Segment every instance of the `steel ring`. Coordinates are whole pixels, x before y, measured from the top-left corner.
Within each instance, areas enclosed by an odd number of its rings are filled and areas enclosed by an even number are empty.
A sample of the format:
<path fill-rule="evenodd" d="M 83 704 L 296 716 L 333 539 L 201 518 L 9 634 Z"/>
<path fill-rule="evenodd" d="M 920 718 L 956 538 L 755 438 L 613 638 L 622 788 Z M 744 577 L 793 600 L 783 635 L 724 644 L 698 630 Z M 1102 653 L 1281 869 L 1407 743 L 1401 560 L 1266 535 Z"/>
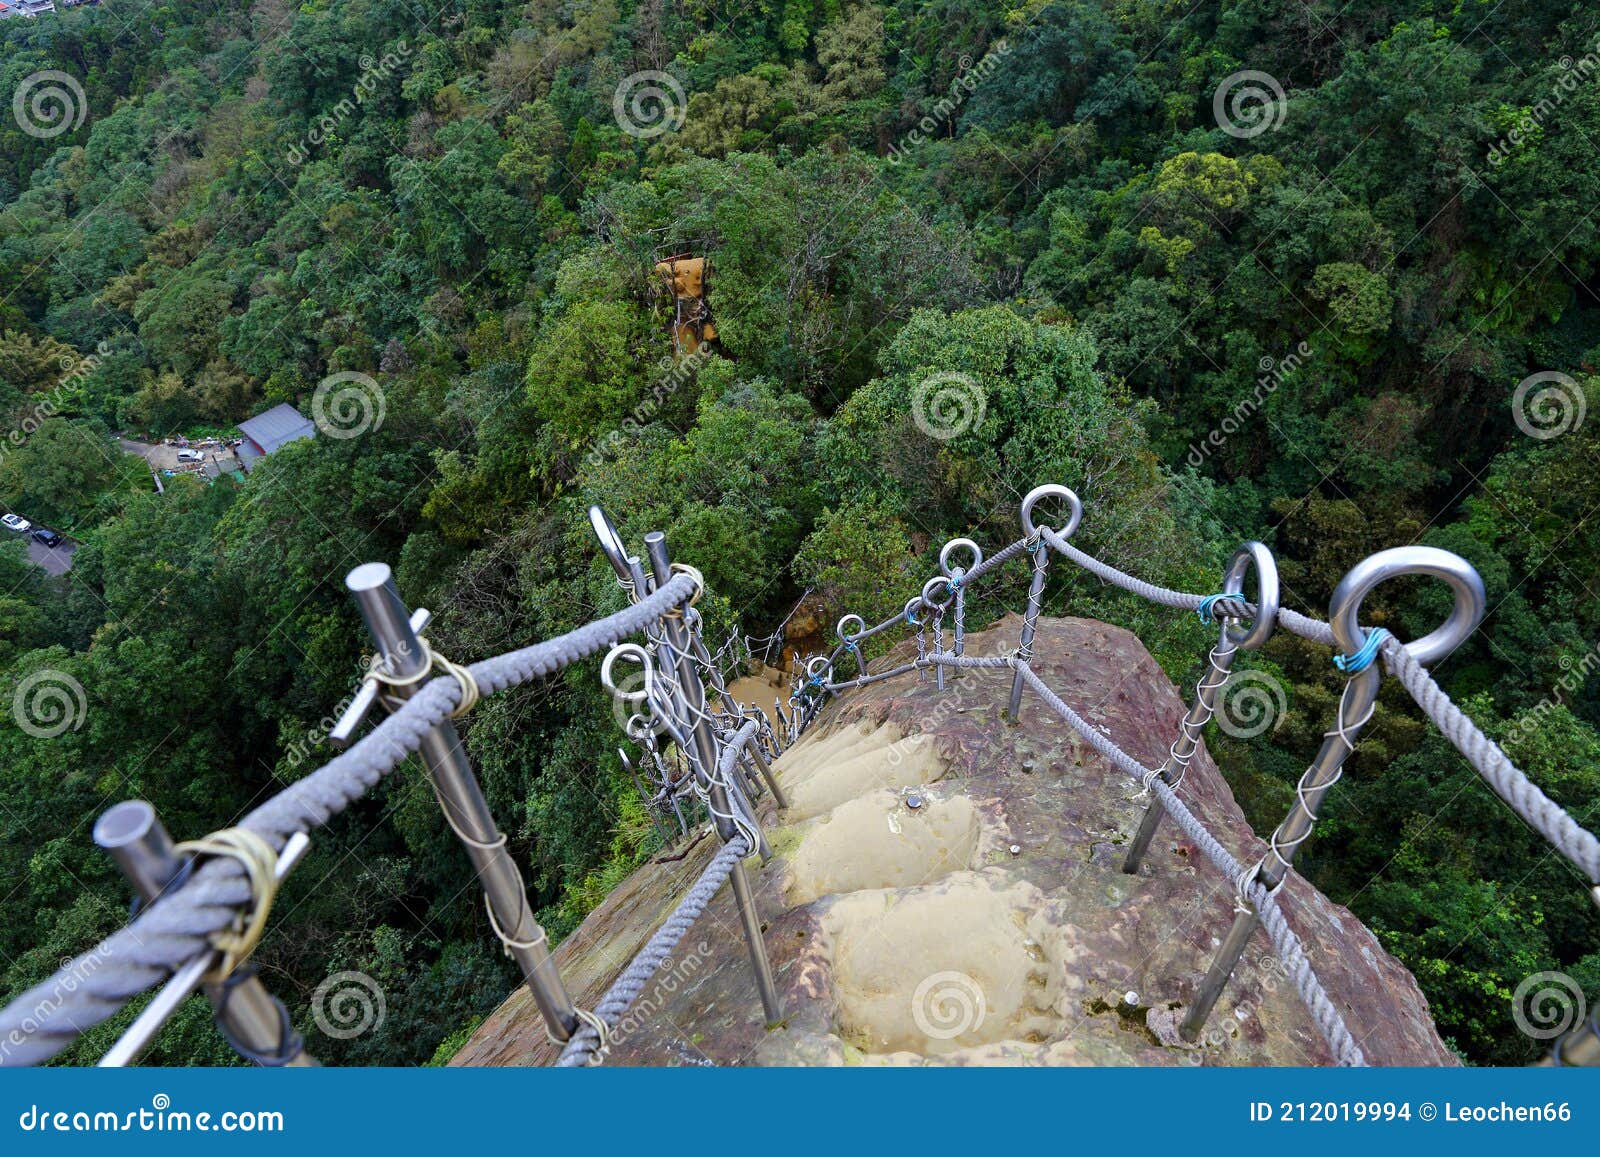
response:
<path fill-rule="evenodd" d="M 866 625 L 862 617 L 856 614 L 847 614 L 840 619 L 836 625 L 836 631 L 840 640 L 847 644 L 852 643 L 865 629 Z M 846 624 L 852 620 L 857 624 L 857 629 L 854 633 L 847 629 Z"/>
<path fill-rule="evenodd" d="M 616 699 L 634 703 L 644 703 L 649 701 L 654 683 L 653 661 L 648 651 L 637 643 L 619 643 L 609 651 L 602 662 L 600 677 L 602 683 Z M 643 669 L 645 680 L 642 688 L 637 691 L 624 691 L 614 682 L 613 669 L 617 659 L 625 657 L 638 662 Z"/>
<path fill-rule="evenodd" d="M 1243 598 L 1244 577 L 1253 564 L 1256 573 L 1258 590 L 1255 617 L 1248 630 L 1224 624 L 1225 637 L 1236 647 L 1250 651 L 1258 650 L 1271 636 L 1275 628 L 1281 603 L 1281 590 L 1279 576 L 1274 557 L 1269 548 L 1259 541 L 1250 541 L 1241 546 L 1232 557 L 1225 570 L 1222 589 L 1225 594 Z"/>
<path fill-rule="evenodd" d="M 938 559 L 941 572 L 948 577 L 955 578 L 954 569 L 959 569 L 963 574 L 979 568 L 983 561 L 983 552 L 977 543 L 971 539 L 962 537 L 949 540 L 941 550 Z M 972 554 L 972 561 L 970 566 L 953 569 L 949 563 L 950 555 L 956 550 L 963 548 L 970 550 Z"/>
<path fill-rule="evenodd" d="M 1070 488 L 1056 484 L 1045 484 L 1032 489 L 1023 499 L 1020 506 L 1020 519 L 1025 538 L 1031 541 L 1039 534 L 1032 517 L 1034 507 L 1043 498 L 1052 497 L 1066 501 L 1070 509 L 1070 516 L 1066 525 L 1055 533 L 1063 539 L 1070 538 L 1080 524 L 1082 517 L 1082 502 Z"/>
<path fill-rule="evenodd" d="M 1338 644 L 1346 655 L 1356 654 L 1366 642 L 1358 621 L 1360 606 L 1365 596 L 1381 582 L 1407 575 L 1429 575 L 1446 581 L 1454 591 L 1454 606 L 1443 624 L 1423 638 L 1404 644 L 1410 656 L 1422 665 L 1446 657 L 1474 631 L 1486 612 L 1486 593 L 1481 577 L 1471 565 L 1454 553 L 1428 546 L 1406 546 L 1381 551 L 1360 562 L 1346 574 L 1335 589 L 1330 600 L 1330 624 Z"/>
<path fill-rule="evenodd" d="M 910 625 L 922 626 L 921 621 L 915 617 L 915 613 L 924 604 L 920 595 L 907 600 L 902 613 Z"/>
<path fill-rule="evenodd" d="M 922 602 L 937 614 L 942 612 L 951 605 L 954 594 L 954 589 L 951 584 L 951 580 L 940 574 L 928 580 L 923 586 L 920 597 Z M 944 590 L 944 597 L 941 602 L 932 597 L 931 591 L 942 586 Z"/>

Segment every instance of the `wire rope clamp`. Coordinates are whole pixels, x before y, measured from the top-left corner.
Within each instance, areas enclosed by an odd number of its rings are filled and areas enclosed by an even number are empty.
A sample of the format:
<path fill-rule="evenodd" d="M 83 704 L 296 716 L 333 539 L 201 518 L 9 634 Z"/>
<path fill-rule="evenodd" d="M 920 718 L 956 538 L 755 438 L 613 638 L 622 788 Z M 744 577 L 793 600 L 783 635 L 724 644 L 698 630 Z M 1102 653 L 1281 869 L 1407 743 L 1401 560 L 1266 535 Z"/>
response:
<path fill-rule="evenodd" d="M 349 702 L 328 734 L 329 741 L 337 750 L 347 748 L 356 732 L 375 706 L 379 705 L 382 696 L 384 680 L 381 676 L 387 668 L 384 657 L 375 653 L 367 663 L 367 672 L 356 694 Z M 413 634 L 420 636 L 431 621 L 431 612 L 424 608 L 419 608 L 410 615 L 410 623 Z"/>
<path fill-rule="evenodd" d="M 1401 644 L 1413 660 L 1424 666 L 1450 655 L 1475 630 L 1486 612 L 1487 595 L 1479 573 L 1459 555 L 1433 547 L 1413 545 L 1380 551 L 1355 566 L 1341 579 L 1329 602 L 1329 622 L 1337 644 L 1346 657 L 1357 656 L 1368 644 L 1368 633 L 1357 622 L 1361 604 L 1367 594 L 1382 582 L 1403 576 L 1426 575 L 1444 580 L 1455 594 L 1452 609 L 1444 623 L 1423 638 Z"/>
<path fill-rule="evenodd" d="M 1022 500 L 1019 512 L 1021 525 L 1025 538 L 1031 542 L 1039 536 L 1040 530 L 1035 524 L 1033 516 L 1035 508 L 1040 501 L 1047 498 L 1053 498 L 1066 502 L 1069 509 L 1068 521 L 1062 528 L 1053 532 L 1060 538 L 1069 539 L 1081 523 L 1083 512 L 1081 500 L 1070 488 L 1057 484 L 1043 484 L 1029 491 Z"/>

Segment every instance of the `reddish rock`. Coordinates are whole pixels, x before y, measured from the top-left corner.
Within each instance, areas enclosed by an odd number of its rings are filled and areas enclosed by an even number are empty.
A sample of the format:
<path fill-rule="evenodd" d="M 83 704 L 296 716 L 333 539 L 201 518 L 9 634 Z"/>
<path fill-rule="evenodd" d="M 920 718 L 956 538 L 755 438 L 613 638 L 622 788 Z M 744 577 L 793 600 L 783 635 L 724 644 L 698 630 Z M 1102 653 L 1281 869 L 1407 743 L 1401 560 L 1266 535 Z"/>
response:
<path fill-rule="evenodd" d="M 729 890 L 725 887 L 619 1030 L 607 1063 L 652 1065 L 865 1063 L 1324 1065 L 1333 1058 L 1260 931 L 1196 1047 L 1181 1041 L 1175 1029 L 1232 917 L 1233 887 L 1167 822 L 1137 877 L 1121 872 L 1122 854 L 1143 810 L 1136 783 L 1103 759 L 1026 690 L 1019 724 L 1004 719 L 1010 672 L 965 671 L 942 693 L 914 674 L 845 694 L 827 708 L 808 737 L 852 725 L 932 736 L 945 769 L 925 796 L 936 804 L 963 797 L 960 813 L 980 816 L 983 838 L 961 844 L 969 863 L 943 863 L 926 879 L 786 905 L 796 848 L 818 821 L 784 827 L 764 800 L 776 858 L 763 868 L 752 860 L 768 950 L 785 1000 L 786 1021 L 773 1031 L 764 1027 Z M 1287 885 L 1282 907 L 1371 1064 L 1453 1065 L 1414 979 L 1355 917 L 1296 876 Z M 1134 635 L 1095 621 L 1041 620 L 1035 669 L 1071 705 L 1148 767 L 1163 760 L 1186 704 Z M 591 1008 L 709 859 L 713 840 L 707 837 L 680 862 L 647 865 L 616 890 L 556 952 L 576 1001 Z M 453 1064 L 548 1064 L 555 1056 L 530 998 L 519 989 L 484 1023 Z M 1249 831 L 1226 783 L 1202 747 L 1179 792 L 1241 862 L 1254 862 L 1266 845 Z M 982 980 L 984 1020 L 953 1039 L 906 1012 L 921 998 L 930 1016 L 962 1014 L 961 981 Z M 967 654 L 1006 654 L 1015 647 L 1021 621 L 1011 615 L 989 630 L 968 635 Z M 877 789 L 894 832 L 931 812 L 896 805 L 915 790 L 867 783 L 862 800 Z M 904 645 L 873 665 L 883 670 L 911 654 Z M 918 979 L 959 978 L 929 995 Z"/>

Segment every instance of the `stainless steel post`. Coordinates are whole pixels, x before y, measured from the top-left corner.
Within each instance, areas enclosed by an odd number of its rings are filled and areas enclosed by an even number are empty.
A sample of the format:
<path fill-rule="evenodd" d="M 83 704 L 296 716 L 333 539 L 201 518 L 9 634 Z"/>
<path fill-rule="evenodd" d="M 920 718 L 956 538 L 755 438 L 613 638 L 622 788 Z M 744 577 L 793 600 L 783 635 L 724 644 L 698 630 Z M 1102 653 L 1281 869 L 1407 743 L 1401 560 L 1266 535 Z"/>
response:
<path fill-rule="evenodd" d="M 754 761 L 762 780 L 772 794 L 775 804 L 781 809 L 787 809 L 790 805 L 768 761 L 757 746 L 752 746 L 747 749 L 748 756 Z"/>
<path fill-rule="evenodd" d="M 1032 516 L 1034 508 L 1042 498 L 1053 497 L 1067 501 L 1069 508 L 1069 521 L 1059 533 L 1062 538 L 1070 538 L 1082 520 L 1082 505 L 1076 494 L 1065 486 L 1046 484 L 1035 488 L 1025 495 L 1020 506 L 1020 521 L 1034 564 L 1017 657 L 1020 663 L 1027 663 L 1031 658 L 1050 557 L 1048 547 L 1040 537 Z M 1019 670 L 1015 673 L 1007 712 L 1008 717 L 1013 723 L 1019 719 L 1024 677 Z"/>
<path fill-rule="evenodd" d="M 718 746 L 704 712 L 704 689 L 691 661 L 685 621 L 680 616 L 663 619 L 663 637 L 672 654 L 674 670 L 667 672 L 675 698 L 680 698 L 685 718 L 693 721 L 689 739 L 691 750 L 684 752 L 712 802 L 718 834 L 726 844 L 737 833 L 731 818 L 732 802 L 717 776 Z M 730 876 L 737 907 L 749 947 L 757 985 L 768 1025 L 780 1022 L 782 1012 L 771 967 L 765 949 L 759 916 L 743 862 L 735 866 Z M 657 590 L 672 579 L 671 559 L 664 534 L 653 531 L 645 536 L 645 544 Z"/>
<path fill-rule="evenodd" d="M 564 1042 L 578 1026 L 578 1017 L 548 949 L 544 931 L 535 920 L 520 873 L 505 846 L 452 720 L 446 720 L 422 738 L 420 753 L 448 822 L 463 842 L 485 892 L 496 927 L 504 934 L 507 950 L 517 962 L 552 1036 Z M 401 679 L 417 675 L 428 661 L 385 563 L 366 563 L 350 572 L 346 581 L 373 639 L 385 672 Z M 393 695 L 406 700 L 420 690 L 421 682 L 393 687 Z"/>
<path fill-rule="evenodd" d="M 939 554 L 939 565 L 942 573 L 949 579 L 954 590 L 954 625 L 953 654 L 959 657 L 964 654 L 964 636 L 965 590 L 963 581 L 969 570 L 974 570 L 982 564 L 983 558 L 981 549 L 976 542 L 968 538 L 955 538 L 946 543 Z M 955 551 L 964 549 L 971 553 L 970 567 L 954 566 L 950 560 Z"/>
<path fill-rule="evenodd" d="M 927 580 L 920 593 L 920 602 L 931 612 L 933 631 L 933 645 L 930 655 L 936 657 L 944 654 L 943 629 L 943 620 L 945 612 L 950 606 L 957 592 L 948 578 L 941 574 Z M 934 666 L 937 690 L 943 691 L 945 687 L 945 665 L 935 662 Z M 934 598 L 935 592 L 942 592 L 942 598 Z"/>
<path fill-rule="evenodd" d="M 690 625 L 689 636 L 694 653 L 703 670 L 707 671 L 712 681 L 713 689 L 717 694 L 725 711 L 743 719 L 744 707 L 727 689 L 720 672 L 709 653 L 700 630 L 700 616 L 693 608 L 688 608 L 684 613 Z M 773 795 L 774 800 L 779 808 L 788 808 L 788 802 L 769 766 L 756 746 L 749 746 L 746 753 L 749 760 L 754 762 L 759 775 L 759 780 Z"/>
<path fill-rule="evenodd" d="M 247 1059 L 268 1058 L 289 1067 L 313 1067 L 319 1063 L 305 1051 L 302 1038 L 292 1030 L 282 1005 L 273 998 L 247 962 L 229 980 L 219 984 L 206 983 L 201 985 L 216 1009 L 218 1023 L 231 1043 L 237 1042 Z M 92 832 L 95 843 L 110 855 L 144 905 L 155 901 L 181 871 L 184 861 L 150 803 L 140 800 L 128 800 L 111 807 L 99 817 Z"/>
<path fill-rule="evenodd" d="M 1273 557 L 1266 545 L 1252 541 L 1237 550 L 1225 569 L 1222 594 L 1242 597 L 1244 574 L 1253 562 L 1258 580 L 1257 610 L 1249 631 L 1230 626 L 1222 619 L 1218 642 L 1208 655 L 1208 669 L 1197 686 L 1196 699 L 1180 725 L 1180 733 L 1158 773 L 1162 781 L 1172 787 L 1180 782 L 1199 744 L 1202 730 L 1213 715 L 1217 696 L 1227 681 L 1236 650 L 1258 650 L 1274 631 L 1280 604 L 1280 582 Z M 1150 801 L 1123 865 L 1124 873 L 1136 874 L 1166 812 L 1158 800 Z"/>
<path fill-rule="evenodd" d="M 1226 627 L 1222 639 L 1208 654 L 1208 670 L 1196 687 L 1196 697 L 1180 725 L 1180 734 L 1158 772 L 1160 779 L 1169 786 L 1180 780 L 1198 746 L 1200 733 L 1213 714 L 1217 695 L 1227 681 L 1236 649 L 1225 641 Z M 1160 826 L 1165 810 L 1159 800 L 1153 798 L 1148 805 L 1130 845 L 1122 870 L 1128 874 L 1136 874 Z"/>
<path fill-rule="evenodd" d="M 1404 645 L 1418 663 L 1428 664 L 1449 654 L 1475 629 L 1485 613 L 1486 594 L 1479 574 L 1461 557 L 1432 547 L 1413 546 L 1385 550 L 1366 559 L 1345 575 L 1330 599 L 1330 622 L 1337 644 L 1347 657 L 1363 649 L 1367 636 L 1357 623 L 1361 600 L 1378 583 L 1403 575 L 1426 574 L 1445 580 L 1455 595 L 1452 611 L 1445 623 L 1425 637 Z M 1343 765 L 1374 708 L 1382 674 L 1381 659 L 1375 658 L 1370 665 L 1350 678 L 1342 695 L 1336 726 L 1327 733 L 1317 755 L 1299 783 L 1295 805 L 1271 837 L 1269 850 L 1249 879 L 1273 891 L 1285 880 L 1299 846 L 1310 836 L 1325 795 L 1342 774 Z M 1246 900 L 1200 987 L 1179 1032 L 1187 1040 L 1196 1040 L 1261 918 L 1255 907 Z"/>

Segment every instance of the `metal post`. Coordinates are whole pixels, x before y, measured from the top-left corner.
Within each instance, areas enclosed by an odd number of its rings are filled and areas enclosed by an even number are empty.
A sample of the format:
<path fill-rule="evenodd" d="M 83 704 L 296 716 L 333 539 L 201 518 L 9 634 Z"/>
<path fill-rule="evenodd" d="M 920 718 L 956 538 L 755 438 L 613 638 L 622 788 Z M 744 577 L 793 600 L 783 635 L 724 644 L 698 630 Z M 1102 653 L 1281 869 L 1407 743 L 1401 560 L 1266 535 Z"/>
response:
<path fill-rule="evenodd" d="M 946 543 L 939 555 L 940 569 L 949 580 L 954 591 L 954 628 L 953 653 L 957 656 L 964 655 L 964 613 L 965 591 L 963 580 L 970 569 L 975 569 L 982 564 L 983 558 L 981 549 L 976 542 L 968 538 L 955 538 Z M 972 556 L 970 568 L 952 565 L 949 558 L 959 549 L 969 550 Z"/>
<path fill-rule="evenodd" d="M 730 818 L 732 805 L 722 784 L 717 780 L 718 747 L 704 712 L 704 690 L 689 655 L 687 629 L 683 617 L 669 617 L 663 620 L 663 636 L 672 656 L 674 669 L 665 672 L 692 728 L 689 737 L 691 750 L 684 752 L 712 802 L 718 834 L 726 844 L 737 832 Z M 757 985 L 768 1025 L 774 1025 L 782 1019 L 782 1010 L 762 936 L 760 920 L 743 862 L 735 866 L 730 876 L 737 907 L 749 947 Z M 672 579 L 671 559 L 664 534 L 652 531 L 644 540 L 657 590 Z"/>
<path fill-rule="evenodd" d="M 1069 521 L 1059 533 L 1062 538 L 1070 538 L 1082 520 L 1082 505 L 1076 494 L 1065 486 L 1046 484 L 1033 489 L 1024 498 L 1020 506 L 1020 521 L 1034 564 L 1017 657 L 1025 665 L 1031 658 L 1050 557 L 1047 545 L 1040 536 L 1032 516 L 1034 507 L 1042 498 L 1053 497 L 1066 501 L 1069 507 Z M 1024 679 L 1019 669 L 1014 677 L 1007 713 L 1009 719 L 1015 723 L 1019 718 Z"/>
<path fill-rule="evenodd" d="M 618 747 L 617 752 L 624 767 L 628 772 L 647 809 L 652 825 L 660 838 L 663 847 L 669 846 L 672 840 L 661 821 L 655 801 L 656 795 L 646 790 L 644 780 L 623 748 Z"/>
<path fill-rule="evenodd" d="M 918 617 L 918 612 L 925 608 L 920 594 L 908 600 L 903 607 L 902 615 L 906 623 L 916 627 L 915 639 L 917 655 L 917 679 L 919 683 L 925 681 L 926 675 L 925 662 L 927 654 L 924 621 Z"/>
<path fill-rule="evenodd" d="M 787 809 L 790 805 L 767 760 L 758 747 L 752 746 L 746 749 L 749 758 L 754 762 L 762 780 L 772 794 L 775 804 L 781 809 Z"/>
<path fill-rule="evenodd" d="M 1213 715 L 1217 694 L 1227 681 L 1236 649 L 1227 642 L 1225 626 L 1221 640 L 1208 653 L 1208 670 L 1196 687 L 1196 697 L 1180 725 L 1180 735 L 1169 750 L 1169 755 L 1158 771 L 1159 778 L 1170 787 L 1180 781 L 1197 748 L 1201 731 Z M 1122 868 L 1125 874 L 1136 874 L 1158 830 L 1165 811 L 1159 800 L 1151 799 L 1131 843 Z"/>
<path fill-rule="evenodd" d="M 1455 600 L 1446 622 L 1426 637 L 1404 645 L 1413 658 L 1422 665 L 1447 656 L 1476 628 L 1486 609 L 1486 594 L 1480 576 L 1463 558 L 1433 547 L 1412 546 L 1385 550 L 1366 559 L 1345 575 L 1331 596 L 1329 622 L 1338 645 L 1346 656 L 1354 656 L 1366 643 L 1366 634 L 1357 623 L 1361 600 L 1377 584 L 1402 575 L 1425 574 L 1443 579 L 1453 588 Z M 1381 659 L 1350 677 L 1341 698 L 1337 725 L 1327 733 L 1317 755 L 1297 786 L 1297 800 L 1270 840 L 1269 852 L 1248 876 L 1249 881 L 1275 891 L 1285 879 L 1299 846 L 1310 836 L 1324 796 L 1337 780 L 1358 736 L 1373 712 L 1382 675 Z M 1179 1030 L 1186 1041 L 1197 1039 L 1260 919 L 1254 905 L 1241 895 L 1241 907 Z"/>
<path fill-rule="evenodd" d="M 1214 713 L 1217 695 L 1227 681 L 1236 650 L 1256 650 L 1263 646 L 1274 630 L 1280 605 L 1280 583 L 1272 552 L 1262 543 L 1251 541 L 1234 553 L 1225 571 L 1221 593 L 1242 598 L 1244 574 L 1253 562 L 1258 576 L 1257 610 L 1248 632 L 1221 622 L 1218 644 L 1208 652 L 1208 669 L 1196 689 L 1196 699 L 1180 725 L 1180 733 L 1158 773 L 1163 782 L 1174 788 L 1180 782 L 1200 742 L 1201 731 Z M 1136 873 L 1158 829 L 1165 810 L 1157 799 L 1150 802 L 1123 865 L 1124 873 Z"/>
<path fill-rule="evenodd" d="M 927 580 L 923 587 L 920 596 L 922 604 L 932 612 L 933 646 L 930 654 L 936 657 L 944 654 L 943 630 L 943 619 L 946 609 L 950 607 L 956 593 L 947 577 L 940 575 Z M 945 668 L 943 664 L 935 663 L 936 688 L 942 692 L 945 688 Z M 934 592 L 943 590 L 942 601 L 934 598 Z"/>
<path fill-rule="evenodd" d="M 1049 553 L 1041 539 L 1031 549 L 1033 569 L 1017 655 L 1019 662 L 1026 663 L 1032 658 L 1032 650 L 1042 603 L 1042 596 L 1049 564 Z M 1014 676 L 1006 717 L 1015 723 L 1019 718 L 1024 679 L 1023 672 L 1019 669 Z"/>
<path fill-rule="evenodd" d="M 319 1063 L 305 1051 L 302 1038 L 292 1030 L 286 1011 L 263 985 L 251 964 L 244 963 L 225 982 L 202 984 L 216 1011 L 217 1022 L 226 1039 L 251 1061 L 270 1057 L 272 1063 L 292 1067 L 313 1067 Z M 131 799 L 111 807 L 99 817 L 92 832 L 95 843 L 110 855 L 144 905 L 155 901 L 184 868 L 184 858 L 175 852 L 174 843 L 149 802 Z M 118 1063 L 127 1064 L 136 1059 L 136 1055 L 118 1056 Z"/>
<path fill-rule="evenodd" d="M 535 920 L 520 873 L 504 844 L 453 722 L 447 719 L 422 738 L 420 752 L 447 820 L 463 842 L 488 899 L 490 912 L 510 954 L 517 962 L 552 1036 L 565 1042 L 578 1027 L 578 1017 L 548 949 L 544 931 Z M 417 675 L 428 661 L 385 563 L 368 563 L 351 570 L 345 582 L 355 599 L 379 653 L 384 671 L 400 679 Z M 406 700 L 420 690 L 420 682 L 391 688 L 395 697 Z"/>

